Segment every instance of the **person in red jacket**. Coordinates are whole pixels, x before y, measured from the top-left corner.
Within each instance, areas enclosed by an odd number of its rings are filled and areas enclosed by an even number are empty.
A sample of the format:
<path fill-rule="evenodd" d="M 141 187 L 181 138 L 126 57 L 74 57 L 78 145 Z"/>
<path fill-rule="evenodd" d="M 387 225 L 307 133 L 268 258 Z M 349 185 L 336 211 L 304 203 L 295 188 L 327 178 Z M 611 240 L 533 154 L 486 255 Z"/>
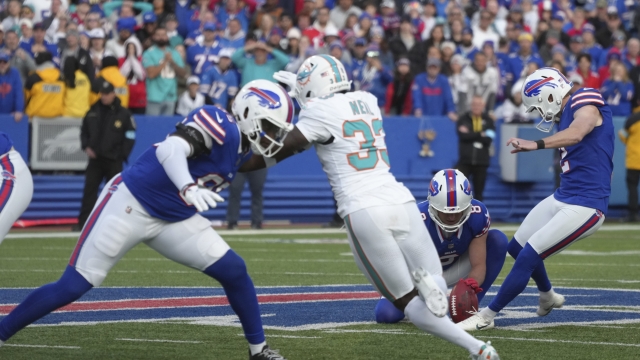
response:
<path fill-rule="evenodd" d="M 147 99 L 145 78 L 146 80 L 146 73 L 141 61 L 142 50 L 135 42 L 125 42 L 126 52 L 125 57 L 119 59 L 119 64 L 120 72 L 127 80 L 129 91 L 129 111 L 133 114 L 140 114 L 144 115 L 146 111 Z"/>
<path fill-rule="evenodd" d="M 410 73 L 410 61 L 406 58 L 402 57 L 396 63 L 396 71 L 393 82 L 390 83 L 387 88 L 385 106 L 384 110 L 385 114 L 410 115 L 412 108 L 412 102 L 411 85 L 413 81 L 413 78 Z"/>
<path fill-rule="evenodd" d="M 583 86 L 598 89 L 600 88 L 602 82 L 600 77 L 597 72 L 591 71 L 592 61 L 591 55 L 587 53 L 583 53 L 577 56 L 577 72 L 583 80 Z"/>

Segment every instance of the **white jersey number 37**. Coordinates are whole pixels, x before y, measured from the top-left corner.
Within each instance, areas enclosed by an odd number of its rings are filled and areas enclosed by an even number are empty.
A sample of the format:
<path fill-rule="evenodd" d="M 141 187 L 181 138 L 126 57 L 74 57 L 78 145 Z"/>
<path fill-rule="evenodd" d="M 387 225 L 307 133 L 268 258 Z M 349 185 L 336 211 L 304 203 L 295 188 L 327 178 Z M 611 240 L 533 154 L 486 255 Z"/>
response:
<path fill-rule="evenodd" d="M 361 133 L 364 138 L 360 143 L 360 151 L 348 154 L 347 157 L 349 165 L 358 171 L 370 170 L 376 167 L 380 159 L 389 166 L 389 160 L 386 148 L 379 148 L 374 145 L 378 138 L 384 138 L 384 134 L 382 124 L 382 120 L 378 119 L 372 119 L 371 126 L 363 120 L 352 120 L 343 122 L 343 134 L 345 138 L 355 138 L 357 133 Z"/>

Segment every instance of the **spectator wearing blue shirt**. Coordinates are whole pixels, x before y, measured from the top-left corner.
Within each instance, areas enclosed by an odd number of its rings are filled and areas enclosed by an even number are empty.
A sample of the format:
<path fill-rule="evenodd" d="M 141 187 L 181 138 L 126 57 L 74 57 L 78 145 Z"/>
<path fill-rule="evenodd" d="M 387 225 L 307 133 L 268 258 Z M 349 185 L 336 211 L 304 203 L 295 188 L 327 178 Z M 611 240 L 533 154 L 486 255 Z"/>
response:
<path fill-rule="evenodd" d="M 425 116 L 447 116 L 453 121 L 457 121 L 457 116 L 453 99 L 451 88 L 447 77 L 440 73 L 441 67 L 441 60 L 432 58 L 427 61 L 427 73 L 422 73 L 417 75 L 412 86 L 413 112 L 416 117 Z"/>
<path fill-rule="evenodd" d="M 4 51 L 0 51 L 0 113 L 5 114 L 13 114 L 15 121 L 19 121 L 23 118 L 24 104 L 24 96 L 23 85 L 18 70 L 9 65 L 10 55 Z"/>
<path fill-rule="evenodd" d="M 230 19 L 227 24 L 226 28 L 222 37 L 218 39 L 219 43 L 222 48 L 231 48 L 235 50 L 243 47 L 245 43 L 246 33 L 242 28 L 239 19 Z"/>
<path fill-rule="evenodd" d="M 351 68 L 351 78 L 354 79 L 361 75 L 360 73 L 366 64 L 367 40 L 364 38 L 357 38 L 354 44 L 352 61 Z"/>
<path fill-rule="evenodd" d="M 535 63 L 540 67 L 544 67 L 544 62 L 538 54 L 534 53 L 532 49 L 533 41 L 533 36 L 528 33 L 522 33 L 518 39 L 520 49 L 518 53 L 509 55 L 507 71 L 507 81 L 512 83 L 518 80 L 521 76 L 525 65 L 531 62 Z"/>
<path fill-rule="evenodd" d="M 238 90 L 238 75 L 236 71 L 231 68 L 231 57 L 236 50 L 228 48 L 220 51 L 218 64 L 209 67 L 203 74 L 199 90 L 206 98 L 207 103 L 216 105 L 224 109 L 228 109 L 230 100 L 234 98 Z"/>
<path fill-rule="evenodd" d="M 604 51 L 601 45 L 596 42 L 595 35 L 595 28 L 592 24 L 588 23 L 583 26 L 582 30 L 583 48 L 583 52 L 590 54 L 593 61 L 592 64 L 592 71 L 597 71 L 602 64 L 600 62 Z"/>
<path fill-rule="evenodd" d="M 224 6 L 219 6 L 215 14 L 216 19 L 218 24 L 220 24 L 224 28 L 228 26 L 230 20 L 237 20 L 245 34 L 248 30 L 249 26 L 249 16 L 246 9 L 247 8 L 243 9 L 238 6 L 238 0 L 226 0 Z"/>
<path fill-rule="evenodd" d="M 457 49 L 457 53 L 461 55 L 466 59 L 470 61 L 475 57 L 475 53 L 479 51 L 473 43 L 473 30 L 469 27 L 467 27 L 462 30 L 462 39 L 460 44 Z"/>
<path fill-rule="evenodd" d="M 178 22 L 178 26 L 177 30 L 181 37 L 186 38 L 189 32 L 188 25 L 191 21 L 191 17 L 193 16 L 193 11 L 191 8 L 193 1 L 191 0 L 183 0 L 181 1 L 175 1 L 175 15 Z"/>
<path fill-rule="evenodd" d="M 206 23 L 203 28 L 203 39 L 202 43 L 196 43 L 188 47 L 186 55 L 186 63 L 190 66 L 192 74 L 200 78 L 205 70 L 210 66 L 218 62 L 218 54 L 221 49 L 219 42 L 216 39 L 216 25 L 213 23 Z"/>
<path fill-rule="evenodd" d="M 54 62 L 59 63 L 58 50 L 57 45 L 50 43 L 44 39 L 46 33 L 42 23 L 36 23 L 33 28 L 33 37 L 32 37 L 26 41 L 21 41 L 19 46 L 26 51 L 33 57 L 35 57 L 35 53 L 40 52 L 49 51 L 53 56 Z"/>
<path fill-rule="evenodd" d="M 366 64 L 362 69 L 354 80 L 355 89 L 369 92 L 378 98 L 378 105 L 380 108 L 384 108 L 386 100 L 386 92 L 388 84 L 393 81 L 393 76 L 388 68 L 384 67 L 380 59 L 380 54 L 378 50 L 371 47 L 366 54 Z"/>
<path fill-rule="evenodd" d="M 627 43 L 626 47 L 622 53 L 622 58 L 623 62 L 629 71 L 640 64 L 640 40 L 637 38 L 630 38 Z M 637 15 L 640 16 L 640 11 Z"/>
<path fill-rule="evenodd" d="M 611 110 L 613 116 L 629 116 L 632 110 L 631 103 L 634 93 L 634 87 L 628 77 L 626 66 L 620 62 L 612 65 L 610 78 L 605 81 L 600 90 Z"/>

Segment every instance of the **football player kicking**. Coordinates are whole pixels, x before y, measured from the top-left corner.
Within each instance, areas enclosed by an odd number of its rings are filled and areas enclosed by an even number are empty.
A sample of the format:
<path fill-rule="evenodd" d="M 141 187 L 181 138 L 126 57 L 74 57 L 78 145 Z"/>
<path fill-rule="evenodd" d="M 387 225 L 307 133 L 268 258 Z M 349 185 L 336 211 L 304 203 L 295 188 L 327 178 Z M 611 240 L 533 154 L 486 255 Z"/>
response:
<path fill-rule="evenodd" d="M 31 201 L 33 193 L 33 182 L 31 174 L 27 166 L 21 156 L 13 147 L 13 143 L 6 133 L 0 131 L 0 238 L 0 243 L 2 242 L 14 223 L 26 209 Z"/>
<path fill-rule="evenodd" d="M 507 146 L 512 145 L 512 153 L 556 147 L 560 152 L 562 173 L 560 186 L 554 193 L 535 206 L 527 216 L 509 243 L 508 251 L 515 260 L 515 264 L 500 288 L 497 295 L 488 306 L 475 315 L 457 324 L 467 331 L 488 329 L 493 327 L 493 318 L 526 288 L 530 277 L 534 279 L 539 291 L 538 316 L 545 316 L 554 308 L 561 308 L 565 300 L 564 296 L 555 293 L 546 272 L 543 261 L 577 241 L 595 233 L 604 221 L 610 194 L 611 177 L 613 168 L 614 134 L 611 111 L 598 90 L 591 88 L 581 88 L 571 93 L 573 85 L 563 74 L 552 68 L 542 68 L 529 75 L 525 81 L 522 92 L 522 99 L 529 112 L 536 110 L 542 115 L 542 121 L 536 126 L 542 131 L 549 132 L 557 121 L 559 131 L 554 135 L 535 141 L 513 138 L 507 140 Z"/>
<path fill-rule="evenodd" d="M 424 223 L 437 250 L 444 271 L 443 276 L 449 287 L 454 286 L 462 277 L 467 286 L 477 294 L 478 303 L 480 302 L 501 271 L 506 257 L 508 240 L 505 234 L 495 229 L 490 230 L 491 221 L 488 210 L 482 202 L 473 199 L 468 180 L 462 173 L 454 169 L 446 169 L 439 172 L 434 176 L 430 183 L 428 200 L 418 204 Z M 402 320 L 406 315 L 383 297 L 375 307 L 375 315 L 377 323 L 395 323 Z"/>
<path fill-rule="evenodd" d="M 397 181 L 391 173 L 382 123 L 382 116 L 375 97 L 371 93 L 360 91 L 350 92 L 351 83 L 341 62 L 329 55 L 312 56 L 304 62 L 297 74 L 278 72 L 274 77 L 290 86 L 302 109 L 297 124 L 284 141 L 282 150 L 270 158 L 255 156 L 250 160 L 255 169 L 273 164 L 313 145 L 331 185 L 338 205 L 338 212 L 346 224 L 350 245 L 357 265 L 375 288 L 401 311 L 419 328 L 467 349 L 474 359 L 498 359 L 498 355 L 489 342 L 485 343 L 470 336 L 446 317 L 448 306 L 446 293 L 447 288 L 437 252 L 424 225 L 415 200 L 407 188 Z M 234 114 L 240 114 L 239 122 L 243 124 L 242 114 L 246 113 L 240 102 L 234 102 Z"/>
<path fill-rule="evenodd" d="M 214 106 L 205 106 L 190 113 L 165 140 L 144 152 L 132 166 L 113 178 L 106 184 L 94 209 L 83 229 L 68 266 L 59 280 L 35 290 L 0 322 L 0 344 L 6 341 L 18 331 L 49 313 L 78 299 L 93 287 L 100 285 L 111 268 L 135 245 L 144 243 L 169 259 L 201 271 L 220 282 L 232 308 L 239 318 L 249 345 L 249 358 L 255 360 L 278 360 L 284 358 L 266 344 L 255 289 L 244 262 L 211 227 L 210 221 L 197 213 L 213 208 L 224 200 L 215 192 L 229 185 L 237 171 L 243 171 L 242 163 L 251 156 L 251 145 L 265 156 L 269 156 L 277 141 L 292 129 L 292 102 L 288 94 L 276 84 L 263 80 L 257 80 L 246 85 L 236 100 L 247 108 L 246 121 L 257 125 L 240 127 L 226 111 Z M 253 131 L 258 128 L 263 129 L 259 134 Z"/>

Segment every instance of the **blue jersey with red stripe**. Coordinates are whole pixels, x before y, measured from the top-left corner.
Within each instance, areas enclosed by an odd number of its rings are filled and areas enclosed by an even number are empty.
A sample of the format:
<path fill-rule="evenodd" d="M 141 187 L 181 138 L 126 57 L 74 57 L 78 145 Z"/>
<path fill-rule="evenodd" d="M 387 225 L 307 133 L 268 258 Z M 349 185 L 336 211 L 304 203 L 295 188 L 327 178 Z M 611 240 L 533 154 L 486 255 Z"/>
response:
<path fill-rule="evenodd" d="M 598 90 L 591 88 L 582 88 L 574 93 L 564 107 L 558 127 L 560 131 L 567 129 L 573 121 L 575 112 L 584 106 L 591 105 L 597 107 L 603 119 L 603 123 L 596 127 L 579 142 L 575 145 L 559 149 L 561 158 L 560 162 L 562 167 L 561 184 L 554 194 L 555 199 L 565 203 L 593 208 L 599 210 L 606 215 L 611 189 L 611 178 L 613 170 L 614 132 L 611 110 Z"/>
<path fill-rule="evenodd" d="M 6 133 L 2 132 L 0 132 L 0 155 L 2 155 L 10 151 L 13 145 L 12 141 Z"/>
<path fill-rule="evenodd" d="M 489 231 L 491 221 L 489 213 L 485 205 L 480 201 L 473 199 L 471 203 L 471 213 L 468 220 L 454 233 L 449 233 L 442 230 L 430 217 L 428 212 L 429 202 L 425 201 L 417 204 L 423 219 L 440 258 L 443 269 L 445 270 L 452 266 L 458 259 L 462 255 L 467 252 L 470 244 L 473 239 L 483 236 Z"/>
<path fill-rule="evenodd" d="M 197 183 L 215 191 L 219 191 L 227 187 L 234 177 L 238 169 L 251 155 L 251 150 L 242 148 L 242 137 L 238 126 L 233 117 L 224 110 L 215 106 L 204 106 L 193 111 L 181 122 L 185 124 L 195 123 L 211 137 L 213 145 L 210 154 L 202 154 L 187 161 L 190 174 Z M 177 188 L 169 178 L 156 156 L 156 147 L 153 146 L 142 154 L 131 167 L 125 170 L 122 174 L 123 179 L 131 193 L 138 200 L 151 216 L 170 222 L 176 222 L 184 220 L 194 215 L 196 211 L 195 207 L 187 204 Z"/>

